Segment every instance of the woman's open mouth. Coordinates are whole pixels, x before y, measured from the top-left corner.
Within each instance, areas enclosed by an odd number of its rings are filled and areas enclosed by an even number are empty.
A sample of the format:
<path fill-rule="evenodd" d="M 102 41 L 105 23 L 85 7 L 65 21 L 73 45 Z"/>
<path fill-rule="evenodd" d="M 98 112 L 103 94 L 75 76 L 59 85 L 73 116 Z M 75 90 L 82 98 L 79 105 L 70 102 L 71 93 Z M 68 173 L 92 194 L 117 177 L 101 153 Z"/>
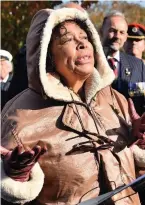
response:
<path fill-rule="evenodd" d="M 90 63 L 91 57 L 90 55 L 83 55 L 85 56 L 81 56 L 77 58 L 75 62 L 77 65 L 81 65 L 85 64 Z"/>

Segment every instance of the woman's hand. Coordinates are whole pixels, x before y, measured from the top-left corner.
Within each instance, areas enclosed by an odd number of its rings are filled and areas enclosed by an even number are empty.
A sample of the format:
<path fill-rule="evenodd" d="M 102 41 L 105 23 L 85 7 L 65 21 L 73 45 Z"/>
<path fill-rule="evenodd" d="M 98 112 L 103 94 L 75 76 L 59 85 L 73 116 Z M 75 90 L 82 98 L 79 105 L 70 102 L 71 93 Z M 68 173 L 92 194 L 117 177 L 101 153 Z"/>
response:
<path fill-rule="evenodd" d="M 129 111 L 132 122 L 132 136 L 136 138 L 137 140 L 132 144 L 135 144 L 139 146 L 140 148 L 145 149 L 145 113 L 140 117 L 137 113 L 135 109 L 134 104 L 131 98 L 128 99 Z"/>
<path fill-rule="evenodd" d="M 32 149 L 28 148 L 26 149 L 28 150 L 23 151 L 22 152 L 23 148 L 22 146 L 18 145 L 15 149 L 11 151 L 4 148 L 5 147 L 0 146 L 0 152 L 2 156 L 2 159 L 4 164 L 4 168 L 7 175 L 11 178 L 17 181 L 22 181 L 20 182 L 28 181 L 29 179 L 31 170 L 40 157 L 44 154 L 47 150 L 46 146 L 42 147 L 38 145 L 34 146 Z"/>

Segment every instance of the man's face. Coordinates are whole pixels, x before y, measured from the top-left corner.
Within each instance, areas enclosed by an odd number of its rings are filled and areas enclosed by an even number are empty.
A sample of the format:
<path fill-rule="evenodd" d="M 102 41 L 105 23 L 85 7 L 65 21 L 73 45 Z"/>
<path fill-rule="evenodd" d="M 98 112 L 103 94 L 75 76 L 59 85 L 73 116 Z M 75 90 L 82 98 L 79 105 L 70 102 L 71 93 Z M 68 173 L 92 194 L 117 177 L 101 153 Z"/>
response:
<path fill-rule="evenodd" d="M 109 18 L 108 18 L 105 23 L 102 29 L 102 43 L 104 47 L 106 47 L 110 48 L 115 52 L 119 50 L 122 48 L 127 38 L 127 33 L 128 27 L 126 22 L 124 18 L 120 16 L 114 16 Z"/>
<path fill-rule="evenodd" d="M 12 73 L 12 63 L 7 60 L 3 59 L 0 59 L 0 78 L 3 80 L 11 71 Z"/>
<path fill-rule="evenodd" d="M 145 40 L 143 39 L 128 39 L 125 44 L 124 47 L 125 51 L 128 53 L 137 57 L 142 57 L 142 54 L 145 50 Z"/>

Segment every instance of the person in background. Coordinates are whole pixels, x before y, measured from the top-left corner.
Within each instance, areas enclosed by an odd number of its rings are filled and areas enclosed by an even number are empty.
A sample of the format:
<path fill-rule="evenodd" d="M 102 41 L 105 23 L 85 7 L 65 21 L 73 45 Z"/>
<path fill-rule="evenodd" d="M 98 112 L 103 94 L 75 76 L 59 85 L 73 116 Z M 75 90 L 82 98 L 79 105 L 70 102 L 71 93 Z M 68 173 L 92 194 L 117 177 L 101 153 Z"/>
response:
<path fill-rule="evenodd" d="M 145 50 L 145 26 L 141 24 L 135 23 L 133 23 L 128 25 L 128 35 L 127 40 L 124 45 L 124 48 L 125 52 L 138 58 L 143 60 L 143 61 L 145 64 L 145 60 L 143 59 L 142 58 L 143 53 Z M 139 195 L 143 205 L 144 203 L 145 205 L 145 201 L 144 190 L 140 190 Z M 145 88 L 145 81 L 144 83 L 144 90 Z"/>
<path fill-rule="evenodd" d="M 0 50 L 0 78 L 1 94 L 1 109 L 3 108 L 5 104 L 9 99 L 8 95 L 9 89 L 12 79 L 13 75 L 12 70 L 13 72 L 13 66 L 11 60 L 12 62 L 12 57 L 11 53 L 5 50 Z"/>
<path fill-rule="evenodd" d="M 8 100 L 12 99 L 15 96 L 24 90 L 28 88 L 28 78 L 27 73 L 26 56 L 26 44 L 24 44 L 20 49 L 17 54 L 14 58 L 14 72 L 12 81 L 9 89 L 8 96 Z M 61 8 L 65 7 L 68 8 L 75 8 L 80 10 L 86 12 L 78 3 L 70 2 L 66 3 L 64 3 L 59 6 Z"/>
<path fill-rule="evenodd" d="M 128 25 L 128 35 L 127 40 L 124 45 L 124 48 L 125 52 L 138 58 L 143 60 L 145 64 L 145 60 L 141 57 L 143 57 L 143 52 L 145 52 L 145 26 L 141 24 L 135 23 L 133 23 Z"/>
<path fill-rule="evenodd" d="M 106 56 L 110 65 L 114 71 L 116 78 L 113 83 L 112 87 L 124 95 L 127 99 L 130 97 L 133 99 L 136 109 L 139 114 L 142 114 L 145 110 L 145 100 L 144 96 L 145 92 L 145 84 L 144 86 L 145 78 L 145 66 L 142 60 L 135 57 L 127 54 L 121 51 L 127 38 L 128 25 L 124 15 L 121 12 L 117 11 L 113 11 L 107 15 L 104 19 L 101 28 L 101 34 L 102 42 Z"/>
<path fill-rule="evenodd" d="M 13 63 L 14 61 L 14 71 L 13 76 L 9 89 L 8 94 L 9 98 L 8 100 L 12 99 L 15 96 L 24 90 L 28 88 L 28 80 L 27 73 L 26 56 L 26 46 L 25 43 L 18 52 L 14 58 Z"/>
<path fill-rule="evenodd" d="M 85 10 L 84 8 L 83 10 L 83 7 L 77 3 L 73 2 L 66 2 L 68 3 L 64 3 L 59 6 L 61 8 L 75 8 L 87 13 Z"/>
<path fill-rule="evenodd" d="M 63 8 L 54 11 L 47 9 L 39 10 L 32 20 L 26 41 L 27 61 L 28 76 L 29 88 L 9 101 L 4 108 L 2 114 L 2 149 L 1 176 L 2 198 L 7 202 L 23 204 L 48 205 L 74 205 L 96 197 L 100 194 L 108 192 L 122 185 L 127 184 L 136 178 L 135 171 L 135 167 L 139 169 L 145 169 L 145 161 L 144 157 L 145 151 L 141 144 L 135 145 L 138 134 L 143 135 L 143 125 L 145 116 L 137 117 L 128 112 L 128 103 L 124 97 L 110 86 L 115 76 L 105 57 L 99 36 L 94 26 L 86 14 L 78 9 L 70 8 Z M 137 195 L 131 187 L 118 194 L 107 202 L 107 204 L 126 205 L 140 205 L 138 194 Z M 138 128 L 131 130 L 132 126 Z"/>

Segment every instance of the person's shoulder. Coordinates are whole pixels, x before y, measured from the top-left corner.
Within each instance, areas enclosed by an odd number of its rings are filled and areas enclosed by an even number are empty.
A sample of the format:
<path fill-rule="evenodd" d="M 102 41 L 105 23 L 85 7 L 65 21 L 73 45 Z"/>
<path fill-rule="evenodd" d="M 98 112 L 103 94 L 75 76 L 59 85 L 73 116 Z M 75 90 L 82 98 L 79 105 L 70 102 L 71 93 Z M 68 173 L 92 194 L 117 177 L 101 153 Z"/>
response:
<path fill-rule="evenodd" d="M 135 69 L 135 68 L 138 69 L 145 69 L 145 65 L 142 59 L 140 59 L 136 57 L 123 52 L 120 52 L 120 54 L 122 61 L 125 61 L 129 63 L 129 65 Z"/>
<path fill-rule="evenodd" d="M 137 62 L 142 63 L 142 60 L 136 57 L 126 53 L 122 52 L 120 52 L 122 56 L 126 57 L 126 58 Z"/>
<path fill-rule="evenodd" d="M 35 110 L 35 107 L 34 105 L 36 105 L 38 101 L 39 104 L 41 100 L 42 99 L 39 94 L 38 94 L 32 90 L 28 88 L 29 89 L 26 89 L 15 96 L 7 102 L 2 110 L 2 117 L 9 112 L 11 112 L 11 110 L 28 109 L 32 109 L 34 108 Z"/>
<path fill-rule="evenodd" d="M 5 116 L 12 112 L 16 112 L 19 110 L 41 110 L 47 108 L 47 112 L 49 111 L 49 107 L 51 111 L 52 109 L 56 110 L 56 106 L 58 110 L 61 109 L 59 110 L 63 109 L 65 103 L 57 102 L 54 100 L 49 98 L 45 99 L 40 95 L 42 94 L 37 93 L 33 90 L 28 88 L 29 89 L 26 89 L 17 95 L 7 102 L 2 111 L 2 118 L 5 118 Z M 59 107 L 61 108 L 58 108 Z"/>

